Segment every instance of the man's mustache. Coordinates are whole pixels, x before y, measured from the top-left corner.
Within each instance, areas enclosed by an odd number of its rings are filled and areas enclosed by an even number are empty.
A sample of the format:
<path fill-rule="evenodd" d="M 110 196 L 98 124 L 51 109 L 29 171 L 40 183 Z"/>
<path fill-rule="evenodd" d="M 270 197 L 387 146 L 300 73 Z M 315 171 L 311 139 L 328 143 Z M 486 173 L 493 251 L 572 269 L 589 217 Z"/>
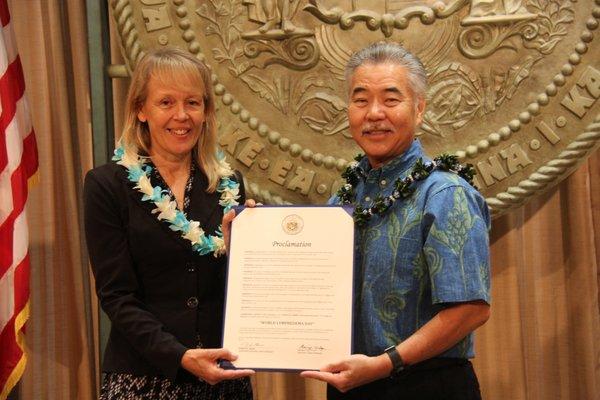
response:
<path fill-rule="evenodd" d="M 388 130 L 389 131 L 393 131 L 393 128 L 385 124 L 368 124 L 363 126 L 362 131 L 364 133 L 368 131 L 384 131 Z"/>

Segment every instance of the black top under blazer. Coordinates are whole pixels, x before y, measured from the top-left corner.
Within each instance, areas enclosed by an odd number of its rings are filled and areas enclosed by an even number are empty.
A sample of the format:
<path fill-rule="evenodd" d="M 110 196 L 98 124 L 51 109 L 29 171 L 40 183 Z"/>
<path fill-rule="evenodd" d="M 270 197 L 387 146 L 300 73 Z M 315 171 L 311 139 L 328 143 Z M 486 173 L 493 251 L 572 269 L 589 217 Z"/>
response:
<path fill-rule="evenodd" d="M 124 167 L 112 162 L 87 172 L 84 185 L 84 217 L 86 238 L 97 292 L 102 307 L 112 322 L 103 364 L 103 371 L 152 376 L 163 376 L 180 382 L 195 379 L 179 365 L 185 350 L 200 345 L 205 348 L 221 348 L 225 279 L 226 257 L 215 258 L 213 254 L 201 256 L 192 250 L 191 243 L 169 228 L 168 222 L 157 220 L 157 214 L 151 214 L 154 204 L 142 201 L 142 195 L 127 178 L 127 172 Z M 220 192 L 206 193 L 208 180 L 200 168 L 196 168 L 190 198 L 188 218 L 198 221 L 207 234 L 213 234 L 222 221 L 223 209 L 219 204 Z M 240 185 L 240 205 L 245 201 L 244 187 L 240 175 L 236 172 L 236 178 Z M 151 179 L 153 186 L 159 184 Z"/>

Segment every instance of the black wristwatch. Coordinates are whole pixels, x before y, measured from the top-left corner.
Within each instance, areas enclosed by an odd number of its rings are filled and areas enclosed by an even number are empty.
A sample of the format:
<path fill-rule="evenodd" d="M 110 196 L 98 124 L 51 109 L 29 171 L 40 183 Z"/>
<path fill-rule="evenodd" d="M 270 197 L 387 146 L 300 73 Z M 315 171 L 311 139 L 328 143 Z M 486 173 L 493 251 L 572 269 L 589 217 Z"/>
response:
<path fill-rule="evenodd" d="M 392 371 L 390 377 L 394 378 L 399 376 L 407 367 L 401 357 L 395 346 L 391 346 L 384 350 L 389 357 L 392 363 Z"/>

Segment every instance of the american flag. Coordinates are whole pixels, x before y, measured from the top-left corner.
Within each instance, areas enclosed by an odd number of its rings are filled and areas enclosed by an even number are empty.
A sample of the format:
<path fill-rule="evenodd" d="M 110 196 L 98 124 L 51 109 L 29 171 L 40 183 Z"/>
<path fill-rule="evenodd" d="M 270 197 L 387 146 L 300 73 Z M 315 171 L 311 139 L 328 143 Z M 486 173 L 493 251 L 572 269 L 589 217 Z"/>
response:
<path fill-rule="evenodd" d="M 0 32 L 0 229 L 0 400 L 5 400 L 21 377 L 25 368 L 26 356 L 24 349 L 24 327 L 29 315 L 29 275 L 30 265 L 28 247 L 28 230 L 25 206 L 28 194 L 28 183 L 38 169 L 38 162 L 35 138 L 29 115 L 29 109 L 24 93 L 25 86 L 21 63 L 17 50 L 8 7 L 7 0 L 0 0 L 0 21 L 2 25 Z"/>

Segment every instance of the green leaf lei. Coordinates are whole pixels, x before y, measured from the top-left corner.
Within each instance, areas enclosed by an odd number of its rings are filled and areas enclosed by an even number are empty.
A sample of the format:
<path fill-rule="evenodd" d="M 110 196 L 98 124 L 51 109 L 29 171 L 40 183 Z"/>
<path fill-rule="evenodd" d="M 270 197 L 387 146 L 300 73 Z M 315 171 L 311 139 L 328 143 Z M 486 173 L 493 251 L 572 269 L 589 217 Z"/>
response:
<path fill-rule="evenodd" d="M 414 164 L 411 171 L 406 177 L 396 179 L 393 185 L 394 189 L 391 195 L 385 197 L 380 194 L 377 195 L 369 208 L 365 208 L 359 205 L 355 205 L 355 209 L 353 215 L 354 220 L 357 226 L 361 227 L 366 225 L 373 215 L 377 215 L 381 216 L 387 212 L 397 200 L 406 198 L 412 195 L 415 191 L 413 184 L 417 181 L 425 180 L 435 169 L 456 173 L 470 184 L 477 189 L 473 182 L 473 178 L 476 172 L 472 164 L 459 164 L 457 156 L 444 153 L 434 158 L 433 161 L 425 163 L 420 157 Z M 355 161 L 348 166 L 342 174 L 342 176 L 347 182 L 338 189 L 337 195 L 342 204 L 350 205 L 354 205 L 356 193 L 355 188 L 363 174 L 358 168 L 358 164 L 365 156 L 360 154 L 355 157 Z"/>

